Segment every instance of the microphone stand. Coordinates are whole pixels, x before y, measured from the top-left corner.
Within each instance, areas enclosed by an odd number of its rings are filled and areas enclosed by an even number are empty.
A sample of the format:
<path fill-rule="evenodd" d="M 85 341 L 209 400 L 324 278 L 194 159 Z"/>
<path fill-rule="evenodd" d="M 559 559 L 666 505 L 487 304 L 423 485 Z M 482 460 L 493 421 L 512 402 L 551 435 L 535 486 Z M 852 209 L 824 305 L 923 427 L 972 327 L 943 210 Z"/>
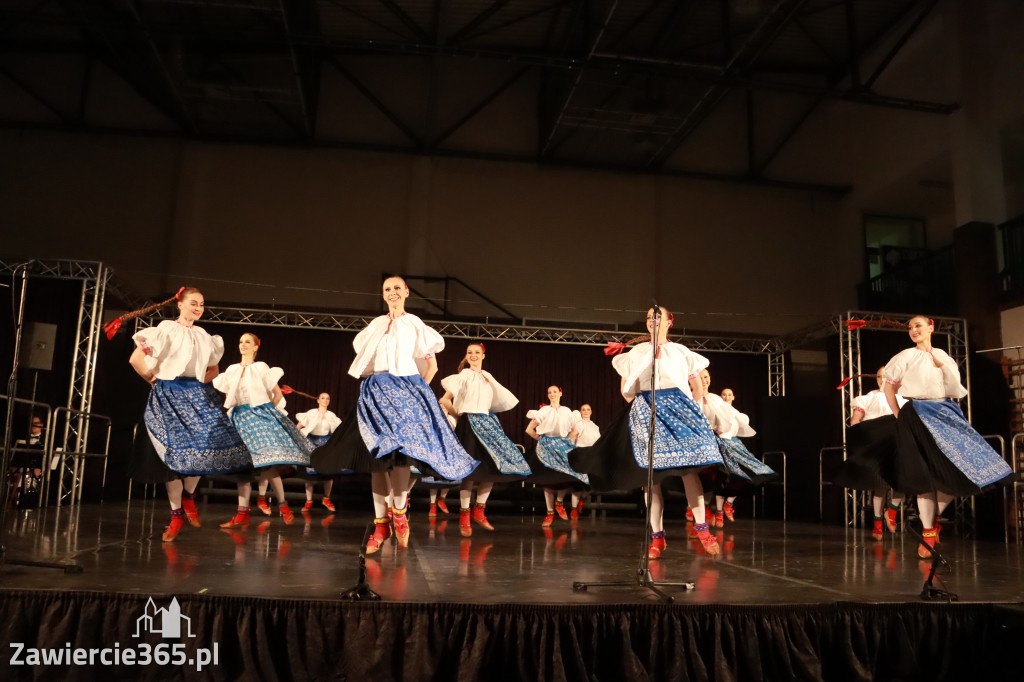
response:
<path fill-rule="evenodd" d="M 663 587 L 681 587 L 687 590 L 695 589 L 694 582 L 656 582 L 652 577 L 649 569 L 650 559 L 648 551 L 651 540 L 651 503 L 653 495 L 653 482 L 656 416 L 657 412 L 656 404 L 659 326 L 662 311 L 655 300 L 652 307 L 655 312 L 653 319 L 652 338 L 651 395 L 651 412 L 649 424 L 648 453 L 645 524 L 640 558 L 634 581 L 591 582 L 577 581 L 573 583 L 573 592 L 586 592 L 589 586 L 604 587 L 637 586 L 648 589 L 664 601 L 671 604 L 675 598 L 658 588 Z M 643 398 L 637 395 L 634 400 Z"/>
<path fill-rule="evenodd" d="M 930 546 L 924 541 L 923 534 L 919 534 L 912 528 L 910 528 L 911 532 L 918 538 L 920 545 L 926 547 L 930 554 L 930 567 L 929 572 L 924 582 L 920 596 L 921 599 L 926 601 L 941 600 L 949 602 L 955 602 L 959 599 L 957 594 L 934 586 L 933 581 L 940 566 L 949 567 L 949 564 L 940 554 L 935 547 Z"/>

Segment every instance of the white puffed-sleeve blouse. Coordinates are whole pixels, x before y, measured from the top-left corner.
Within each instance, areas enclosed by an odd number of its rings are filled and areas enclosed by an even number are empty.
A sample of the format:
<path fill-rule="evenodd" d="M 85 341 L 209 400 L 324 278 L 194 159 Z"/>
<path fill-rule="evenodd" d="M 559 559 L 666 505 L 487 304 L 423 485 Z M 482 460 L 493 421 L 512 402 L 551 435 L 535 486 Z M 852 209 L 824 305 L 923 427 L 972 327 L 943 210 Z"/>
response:
<path fill-rule="evenodd" d="M 710 364 L 707 358 L 691 351 L 683 345 L 672 342 L 661 344 L 661 352 L 658 362 L 657 389 L 677 387 L 686 395 L 692 399 L 692 395 L 689 385 L 689 378 L 698 374 Z M 628 398 L 633 397 L 637 391 L 651 391 L 651 366 L 655 356 L 651 342 L 642 342 L 633 347 L 629 352 L 615 357 L 612 363 L 614 368 L 625 380 L 625 389 L 622 394 Z"/>
<path fill-rule="evenodd" d="M 930 352 L 923 351 L 915 347 L 904 350 L 892 358 L 886 366 L 883 372 L 886 381 L 894 385 L 898 385 L 898 395 L 911 399 L 933 399 L 951 398 L 958 399 L 967 395 L 967 390 L 960 384 L 960 372 L 954 360 L 941 349 L 935 348 Z M 933 356 L 941 362 L 941 367 L 934 367 Z"/>
<path fill-rule="evenodd" d="M 430 358 L 444 349 L 444 340 L 437 332 L 423 323 L 421 319 L 409 312 L 394 318 L 387 314 L 376 318 L 356 336 L 353 342 L 356 357 L 349 369 L 349 374 L 357 378 L 377 372 L 386 372 L 398 376 L 409 376 L 421 373 L 416 361 Z"/>
<path fill-rule="evenodd" d="M 205 378 L 207 368 L 218 364 L 224 353 L 223 339 L 218 335 L 211 335 L 199 327 L 182 324 L 173 320 L 164 320 L 156 326 L 140 330 L 132 336 L 133 340 L 145 355 L 144 361 L 147 368 L 160 380 L 172 380 L 179 377 L 195 377 L 201 380 Z"/>
<path fill-rule="evenodd" d="M 556 437 L 565 437 L 569 434 L 572 424 L 572 413 L 568 407 L 560 406 L 556 409 L 550 405 L 544 404 L 539 409 L 527 411 L 526 418 L 539 422 L 535 428 L 536 434 Z"/>
<path fill-rule="evenodd" d="M 310 436 L 308 435 L 321 436 L 330 435 L 342 422 L 333 411 L 328 410 L 323 413 L 317 408 L 315 408 L 306 412 L 297 414 L 296 417 L 297 422 L 303 425 L 300 431 L 303 435 Z"/>
<path fill-rule="evenodd" d="M 248 405 L 255 407 L 272 401 L 273 390 L 283 375 L 283 370 L 279 368 L 272 368 L 263 362 L 255 362 L 249 365 L 233 364 L 212 380 L 214 387 L 225 394 L 224 408 L 230 409 L 239 405 Z M 279 409 L 283 408 L 283 401 L 278 405 Z"/>
<path fill-rule="evenodd" d="M 518 404 L 518 399 L 497 381 L 489 372 L 482 370 L 478 371 L 467 367 L 457 374 L 446 377 L 441 381 L 442 387 L 453 395 L 452 403 L 457 413 L 475 413 L 482 414 L 503 412 L 511 409 Z"/>

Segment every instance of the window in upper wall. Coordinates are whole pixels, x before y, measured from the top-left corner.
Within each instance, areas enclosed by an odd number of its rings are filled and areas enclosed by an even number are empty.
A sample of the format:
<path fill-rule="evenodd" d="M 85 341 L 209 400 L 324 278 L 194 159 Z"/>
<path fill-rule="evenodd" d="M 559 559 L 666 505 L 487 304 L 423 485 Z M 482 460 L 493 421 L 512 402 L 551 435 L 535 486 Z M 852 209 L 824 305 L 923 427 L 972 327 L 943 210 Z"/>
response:
<path fill-rule="evenodd" d="M 925 221 L 923 219 L 876 215 L 864 215 L 865 250 L 867 279 L 870 280 L 885 273 L 890 273 L 926 257 L 927 253 Z"/>

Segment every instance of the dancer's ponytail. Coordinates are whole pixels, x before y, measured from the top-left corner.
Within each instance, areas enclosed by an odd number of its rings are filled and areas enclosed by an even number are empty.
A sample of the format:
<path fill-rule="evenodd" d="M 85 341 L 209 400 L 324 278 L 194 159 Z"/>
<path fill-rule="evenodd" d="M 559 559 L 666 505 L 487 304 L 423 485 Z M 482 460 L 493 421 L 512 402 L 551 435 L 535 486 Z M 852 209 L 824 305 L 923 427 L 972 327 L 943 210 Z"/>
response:
<path fill-rule="evenodd" d="M 129 321 L 180 300 L 185 296 L 200 292 L 196 288 L 182 286 L 175 295 L 168 299 L 152 305 L 125 314 L 107 323 L 104 328 L 108 340 L 112 339 L 120 328 L 123 322 Z"/>

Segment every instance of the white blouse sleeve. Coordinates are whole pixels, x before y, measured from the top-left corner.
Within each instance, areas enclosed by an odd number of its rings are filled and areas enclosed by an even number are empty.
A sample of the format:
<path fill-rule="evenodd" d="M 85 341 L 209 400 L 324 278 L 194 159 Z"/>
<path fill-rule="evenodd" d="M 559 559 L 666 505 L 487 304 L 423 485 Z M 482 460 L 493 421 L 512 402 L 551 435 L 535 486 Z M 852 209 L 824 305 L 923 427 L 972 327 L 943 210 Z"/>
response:
<path fill-rule="evenodd" d="M 885 367 L 883 371 L 883 375 L 887 382 L 893 384 L 900 384 L 903 378 L 906 370 L 908 356 L 905 350 L 893 357 Z"/>
<path fill-rule="evenodd" d="M 959 369 L 955 361 L 945 352 L 940 349 L 933 349 L 933 355 L 938 357 L 942 365 L 941 369 L 944 387 L 945 395 L 957 399 L 965 397 L 967 393 L 966 389 L 962 386 Z"/>
<path fill-rule="evenodd" d="M 441 352 L 444 348 L 444 341 L 440 334 L 417 318 L 417 327 L 416 343 L 414 353 L 414 358 L 427 358 L 437 353 Z"/>
<path fill-rule="evenodd" d="M 264 386 L 269 394 L 273 392 L 274 387 L 279 385 L 280 380 L 284 374 L 283 369 L 276 367 L 272 368 L 263 363 L 259 363 L 264 365 L 264 370 L 261 374 Z"/>
<path fill-rule="evenodd" d="M 483 374 L 487 379 L 491 388 L 492 397 L 491 400 L 490 411 L 494 413 L 504 412 L 510 410 L 516 406 L 519 402 L 518 398 L 502 385 L 488 372 L 484 371 Z"/>
<path fill-rule="evenodd" d="M 453 398 L 458 396 L 463 386 L 463 380 L 461 374 L 455 374 L 444 377 L 441 381 L 441 385 L 444 390 L 452 394 Z"/>

